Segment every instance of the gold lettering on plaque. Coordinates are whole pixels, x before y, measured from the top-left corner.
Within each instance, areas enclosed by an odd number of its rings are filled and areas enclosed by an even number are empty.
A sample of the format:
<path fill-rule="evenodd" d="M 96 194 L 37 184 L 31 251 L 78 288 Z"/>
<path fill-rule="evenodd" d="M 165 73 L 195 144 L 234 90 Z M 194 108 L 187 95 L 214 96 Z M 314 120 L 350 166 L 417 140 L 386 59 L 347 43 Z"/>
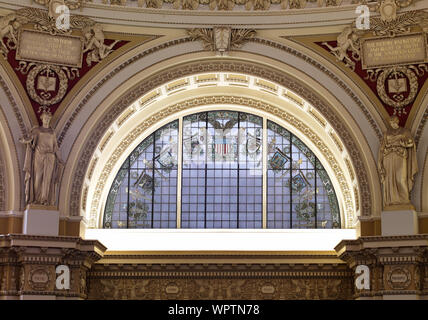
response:
<path fill-rule="evenodd" d="M 362 45 L 362 65 L 363 69 L 370 69 L 380 67 L 393 65 L 422 63 L 427 62 L 426 38 L 424 34 L 420 33 L 421 34 L 414 34 L 398 36 L 391 38 L 373 38 L 361 39 Z"/>
<path fill-rule="evenodd" d="M 65 66 L 82 68 L 83 41 L 81 37 L 68 35 L 57 35 L 53 36 L 48 33 L 32 30 L 21 30 L 19 35 L 18 48 L 16 54 L 16 59 L 21 60 L 53 64 Z"/>

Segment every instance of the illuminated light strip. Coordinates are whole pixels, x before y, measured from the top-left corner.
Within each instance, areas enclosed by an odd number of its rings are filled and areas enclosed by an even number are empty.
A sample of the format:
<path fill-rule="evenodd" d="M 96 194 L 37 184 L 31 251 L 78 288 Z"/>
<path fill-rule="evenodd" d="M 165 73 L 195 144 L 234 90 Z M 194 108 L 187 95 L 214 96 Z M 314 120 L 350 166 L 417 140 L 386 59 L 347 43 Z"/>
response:
<path fill-rule="evenodd" d="M 331 229 L 327 230 L 313 229 L 296 229 L 282 230 L 262 229 L 258 230 L 222 229 L 201 230 L 181 229 L 157 229 L 153 230 L 147 229 L 86 229 L 85 239 L 96 239 L 100 241 L 111 251 L 186 251 L 197 250 L 216 251 L 220 250 L 235 251 L 334 251 L 334 247 L 343 239 L 357 239 L 356 229 Z"/>

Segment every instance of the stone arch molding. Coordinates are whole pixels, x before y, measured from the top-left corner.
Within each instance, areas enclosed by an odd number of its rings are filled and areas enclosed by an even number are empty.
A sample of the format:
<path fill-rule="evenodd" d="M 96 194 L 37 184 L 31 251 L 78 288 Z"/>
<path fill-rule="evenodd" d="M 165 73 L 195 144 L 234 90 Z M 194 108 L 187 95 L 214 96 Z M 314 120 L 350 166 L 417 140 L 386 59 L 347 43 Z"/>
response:
<path fill-rule="evenodd" d="M 117 122 L 123 117 L 133 117 L 126 114 L 126 110 L 140 98 L 159 87 L 169 82 L 176 81 L 186 76 L 214 72 L 234 73 L 261 78 L 267 81 L 292 91 L 298 99 L 302 99 L 313 108 L 320 119 L 326 123 L 325 131 L 332 130 L 335 134 L 336 140 L 335 144 L 342 145 L 343 149 L 347 151 L 349 158 L 342 170 L 356 179 L 356 186 L 349 185 L 350 192 L 355 200 L 353 204 L 355 212 L 359 212 L 364 216 L 371 216 L 372 203 L 380 203 L 376 192 L 372 194 L 371 190 L 373 183 L 368 177 L 377 177 L 374 163 L 370 163 L 370 149 L 365 142 L 364 135 L 360 132 L 355 135 L 355 130 L 350 130 L 346 124 L 353 120 L 350 115 L 344 122 L 347 112 L 343 107 L 342 112 L 337 112 L 340 106 L 332 106 L 319 94 L 314 89 L 298 80 L 294 77 L 280 70 L 257 63 L 240 60 L 208 59 L 204 61 L 193 61 L 169 68 L 139 80 L 137 85 L 123 93 L 113 103 L 109 103 L 105 108 L 101 118 L 89 125 L 91 118 L 84 127 L 92 129 L 90 131 L 81 133 L 85 137 L 79 145 L 75 144 L 72 149 L 78 160 L 74 162 L 69 175 L 70 183 L 63 182 L 62 194 L 67 194 L 62 198 L 63 206 L 69 208 L 68 214 L 76 216 L 83 215 L 88 208 L 87 196 L 90 192 L 85 185 L 90 180 L 92 185 L 95 178 L 94 171 L 98 164 L 100 145 L 116 140 L 108 136 L 108 131 L 111 126 L 117 126 Z M 64 192 L 64 186 L 70 186 L 70 189 Z M 163 110 L 161 118 L 167 116 Z M 92 227 L 98 224 L 92 222 Z M 357 222 L 349 218 L 348 221 Z M 151 130 L 147 127 L 146 133 Z M 133 78 L 131 82 L 136 83 Z M 70 204 L 69 207 L 63 204 Z"/>
<path fill-rule="evenodd" d="M 0 211 L 11 211 L 20 209 L 20 198 L 21 194 L 20 189 L 21 185 L 20 183 L 19 164 L 12 135 L 6 118 L 3 112 L 2 106 L 0 104 L 0 183 Z"/>

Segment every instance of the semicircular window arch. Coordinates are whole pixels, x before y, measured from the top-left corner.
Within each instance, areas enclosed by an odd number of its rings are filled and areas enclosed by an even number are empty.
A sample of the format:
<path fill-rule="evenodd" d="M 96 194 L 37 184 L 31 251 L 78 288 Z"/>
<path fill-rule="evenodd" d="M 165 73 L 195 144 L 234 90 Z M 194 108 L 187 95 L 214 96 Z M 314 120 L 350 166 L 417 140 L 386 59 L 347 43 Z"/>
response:
<path fill-rule="evenodd" d="M 180 138 L 179 121 L 174 121 L 155 131 L 135 148 L 124 162 L 115 178 L 106 201 L 103 224 L 103 228 L 153 228 L 242 229 L 341 228 L 341 223 L 338 203 L 332 183 L 325 169 L 312 151 L 292 133 L 274 122 L 248 113 L 233 111 L 208 111 L 183 117 Z"/>

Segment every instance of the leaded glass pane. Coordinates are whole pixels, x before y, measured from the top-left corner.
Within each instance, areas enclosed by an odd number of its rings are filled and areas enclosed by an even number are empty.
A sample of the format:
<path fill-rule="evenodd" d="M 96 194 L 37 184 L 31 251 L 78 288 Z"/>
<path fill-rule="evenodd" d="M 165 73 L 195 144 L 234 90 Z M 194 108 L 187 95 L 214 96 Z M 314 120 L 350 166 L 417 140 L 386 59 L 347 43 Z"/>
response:
<path fill-rule="evenodd" d="M 263 121 L 260 117 L 246 113 L 230 111 L 214 111 L 195 114 L 183 118 L 181 213 L 181 228 L 262 228 L 263 212 Z M 334 189 L 325 169 L 310 149 L 294 135 L 274 122 L 267 121 L 267 159 L 266 214 L 267 228 L 285 229 L 292 228 L 340 228 L 339 207 Z M 178 121 L 174 121 L 153 133 L 136 147 L 123 164 L 113 182 L 106 203 L 104 221 L 104 228 L 176 228 L 177 221 L 178 135 Z"/>
<path fill-rule="evenodd" d="M 310 149 L 300 140 L 291 133 L 272 122 L 268 120 L 268 159 L 267 218 L 268 228 L 336 228 L 340 227 L 339 211 L 335 194 L 330 180 L 321 164 Z"/>
<path fill-rule="evenodd" d="M 182 196 L 182 214 L 181 219 L 183 228 L 262 228 L 262 118 L 244 113 L 228 111 L 215 111 L 188 116 L 183 119 L 183 145 Z"/>
<path fill-rule="evenodd" d="M 178 135 L 178 121 L 174 121 L 160 129 L 143 141 L 128 157 L 115 179 L 109 194 L 105 211 L 104 228 L 176 228 L 177 171 Z"/>

